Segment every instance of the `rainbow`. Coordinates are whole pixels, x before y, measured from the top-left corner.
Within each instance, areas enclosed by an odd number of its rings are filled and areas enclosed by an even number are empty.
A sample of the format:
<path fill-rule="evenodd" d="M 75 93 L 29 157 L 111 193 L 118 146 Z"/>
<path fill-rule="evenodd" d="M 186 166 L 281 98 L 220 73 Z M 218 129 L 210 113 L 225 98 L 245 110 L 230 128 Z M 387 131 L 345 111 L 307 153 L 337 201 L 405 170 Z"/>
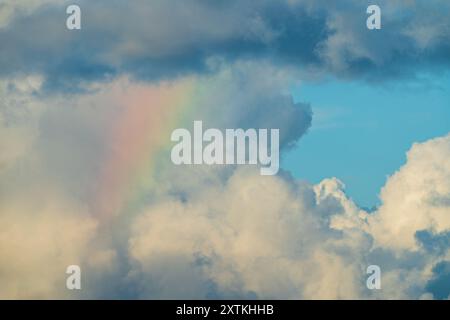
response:
<path fill-rule="evenodd" d="M 190 77 L 173 83 L 164 83 L 151 86 L 134 83 L 126 87 L 115 88 L 113 95 L 120 106 L 120 114 L 111 126 L 108 136 L 111 140 L 111 146 L 103 158 L 96 191 L 91 205 L 93 214 L 101 220 L 109 220 L 118 215 L 139 202 L 154 185 L 154 171 L 157 160 L 170 145 L 170 135 L 172 130 L 188 121 L 188 117 L 195 109 L 197 105 L 196 97 L 201 89 L 196 81 Z"/>

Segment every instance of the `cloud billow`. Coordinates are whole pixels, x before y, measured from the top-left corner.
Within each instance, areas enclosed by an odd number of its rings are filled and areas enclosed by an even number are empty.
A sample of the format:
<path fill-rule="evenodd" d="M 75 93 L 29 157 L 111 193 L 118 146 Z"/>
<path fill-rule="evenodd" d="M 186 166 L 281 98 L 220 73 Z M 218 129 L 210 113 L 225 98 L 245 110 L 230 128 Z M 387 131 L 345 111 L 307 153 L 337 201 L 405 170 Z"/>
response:
<path fill-rule="evenodd" d="M 65 29 L 64 3 L 52 2 L 29 11 L 18 10 L 0 30 L 2 49 L 0 53 L 0 74 L 6 76 L 14 74 L 33 73 L 44 74 L 50 90 L 75 90 L 79 82 L 89 82 L 108 79 L 119 74 L 130 74 L 140 79 L 155 81 L 193 74 L 210 72 L 207 61 L 212 57 L 220 57 L 230 62 L 248 59 L 269 59 L 276 65 L 284 65 L 304 71 L 307 75 L 309 70 L 316 72 L 344 77 L 380 80 L 409 75 L 426 70 L 438 70 L 449 65 L 450 42 L 449 23 L 446 14 L 449 4 L 445 1 L 436 1 L 433 6 L 416 3 L 408 5 L 400 1 L 382 1 L 378 4 L 383 8 L 383 28 L 374 32 L 365 28 L 366 8 L 369 2 L 348 0 L 337 3 L 326 1 L 246 1 L 208 2 L 195 0 L 185 1 L 137 1 L 131 6 L 121 1 L 81 1 L 83 30 L 72 32 Z"/>

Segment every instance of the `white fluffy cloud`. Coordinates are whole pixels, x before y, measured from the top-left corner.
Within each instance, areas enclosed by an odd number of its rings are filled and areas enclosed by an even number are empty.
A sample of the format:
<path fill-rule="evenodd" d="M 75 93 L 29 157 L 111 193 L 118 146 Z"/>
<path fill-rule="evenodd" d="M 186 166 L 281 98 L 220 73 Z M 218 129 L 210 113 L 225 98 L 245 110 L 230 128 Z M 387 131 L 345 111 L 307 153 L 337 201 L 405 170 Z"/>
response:
<path fill-rule="evenodd" d="M 426 142 L 414 144 L 407 155 L 407 163 L 388 180 L 381 193 L 382 206 L 370 220 L 371 229 L 379 245 L 399 249 L 417 249 L 418 245 L 415 239 L 415 232 L 422 230 L 432 230 L 435 234 L 450 230 L 450 135 L 447 136 L 433 139 Z"/>
<path fill-rule="evenodd" d="M 162 293 L 165 298 L 187 296 L 191 298 L 208 297 L 208 295 L 271 298 L 418 298 L 423 294 L 430 296 L 425 287 L 432 274 L 431 269 L 436 262 L 445 259 L 445 255 L 435 256 L 421 249 L 415 241 L 415 231 L 430 229 L 434 232 L 449 231 L 450 159 L 449 155 L 450 135 L 414 145 L 408 155 L 408 161 L 396 174 L 389 178 L 382 192 L 383 203 L 377 211 L 369 214 L 358 208 L 344 193 L 342 183 L 335 179 L 328 179 L 315 186 L 282 177 L 261 177 L 252 170 L 238 169 L 228 181 L 200 189 L 186 200 L 170 197 L 146 209 L 135 221 L 130 240 L 130 253 L 141 273 L 144 286 L 143 296 L 156 297 Z M 373 293 L 365 287 L 366 269 L 369 264 L 379 264 L 383 272 L 383 291 Z"/>
<path fill-rule="evenodd" d="M 322 194 L 322 203 L 318 203 L 316 194 L 311 186 L 277 177 L 263 178 L 254 170 L 238 169 L 226 183 L 210 187 L 186 202 L 175 199 L 170 199 L 147 209 L 135 222 L 130 242 L 130 252 L 145 275 L 144 281 L 152 282 L 155 287 L 164 287 L 167 297 L 181 297 L 183 290 L 179 281 L 164 283 L 165 278 L 178 277 L 170 271 L 179 272 L 174 266 L 168 269 L 160 267 L 180 263 L 184 266 L 186 275 L 195 273 L 196 277 L 186 277 L 190 281 L 184 286 L 193 290 L 190 297 L 207 297 L 210 281 L 217 285 L 215 294 L 229 296 L 236 294 L 242 297 L 254 295 L 261 298 L 346 298 L 358 296 L 358 282 L 362 275 L 362 266 L 335 252 L 348 246 L 348 241 L 336 230 L 329 227 L 329 218 L 343 213 L 342 203 L 330 193 Z M 347 236 L 358 241 L 358 246 L 368 245 L 368 238 L 361 234 L 351 233 Z M 150 290 L 143 295 L 157 296 L 159 292 Z M 323 184 L 337 184 L 334 179 Z"/>

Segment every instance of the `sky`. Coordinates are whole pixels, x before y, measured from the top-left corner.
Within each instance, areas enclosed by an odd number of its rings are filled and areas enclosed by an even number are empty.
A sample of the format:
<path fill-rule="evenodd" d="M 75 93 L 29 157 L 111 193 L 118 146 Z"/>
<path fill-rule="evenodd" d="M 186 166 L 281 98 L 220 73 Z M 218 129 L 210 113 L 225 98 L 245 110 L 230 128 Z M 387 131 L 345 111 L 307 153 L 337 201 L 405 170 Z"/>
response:
<path fill-rule="evenodd" d="M 0 299 L 448 299 L 450 295 L 450 35 L 450 3 L 446 0 L 377 0 L 381 13 L 381 29 L 369 30 L 366 25 L 368 5 L 373 1 L 347 0 L 214 1 L 192 0 L 75 1 L 81 11 L 81 29 L 67 29 L 69 0 L 0 0 Z M 177 128 L 192 128 L 194 121 L 202 121 L 204 128 L 279 129 L 281 168 L 276 175 L 262 176 L 257 165 L 174 165 L 170 156 L 174 144 L 170 135 Z M 381 288 L 374 289 L 367 285 L 368 269 L 375 264 L 381 271 Z M 80 289 L 67 286 L 73 264 L 81 270 Z"/>
<path fill-rule="evenodd" d="M 347 193 L 356 203 L 367 208 L 371 208 L 380 204 L 379 191 L 386 181 L 406 160 L 405 153 L 414 142 L 423 142 L 433 137 L 445 135 L 450 129 L 450 89 L 448 85 L 450 79 L 448 75 L 432 75 L 419 80 L 396 81 L 388 85 L 372 85 L 362 82 L 331 79 L 324 82 L 302 84 L 292 89 L 293 100 L 307 102 L 313 105 L 313 124 L 307 135 L 300 140 L 297 147 L 284 157 L 284 166 L 296 176 L 317 183 L 328 176 L 334 176 L 345 182 Z M 370 168 L 365 164 L 370 163 Z"/>

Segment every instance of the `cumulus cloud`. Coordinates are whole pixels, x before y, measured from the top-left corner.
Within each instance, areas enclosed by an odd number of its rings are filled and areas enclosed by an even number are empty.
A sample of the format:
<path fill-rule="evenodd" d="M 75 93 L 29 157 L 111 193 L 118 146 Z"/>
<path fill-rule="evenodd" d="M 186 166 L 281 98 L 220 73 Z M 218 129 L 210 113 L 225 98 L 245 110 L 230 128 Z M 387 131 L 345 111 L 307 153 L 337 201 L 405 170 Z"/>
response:
<path fill-rule="evenodd" d="M 64 285 L 64 265 L 81 263 L 88 268 L 89 285 L 87 289 L 88 295 L 101 295 L 106 282 L 101 281 L 103 274 L 99 269 L 116 273 L 127 263 L 119 258 L 127 253 L 120 247 L 127 246 L 128 234 L 109 232 L 123 224 L 125 230 L 136 213 L 126 207 L 127 195 L 122 188 L 127 187 L 137 161 L 153 161 L 158 157 L 158 149 L 170 143 L 170 131 L 180 125 L 191 126 L 193 120 L 203 119 L 208 126 L 231 127 L 237 124 L 243 127 L 279 127 L 284 123 L 290 124 L 281 130 L 282 148 L 291 146 L 308 129 L 311 119 L 310 107 L 305 104 L 294 104 L 292 100 L 282 89 L 290 81 L 290 73 L 267 65 L 246 63 L 226 66 L 221 62 L 214 62 L 215 73 L 196 78 L 181 79 L 175 82 L 155 84 L 137 83 L 126 78 L 119 78 L 108 84 L 94 84 L 88 87 L 89 93 L 81 95 L 44 95 L 41 77 L 13 78 L 2 83 L 1 120 L 0 126 L 2 151 L 0 177 L 0 215 L 2 219 L 2 267 L 9 284 L 2 289 L 2 297 L 54 297 L 67 295 Z M 161 182 L 157 188 L 146 189 L 144 182 L 142 186 L 144 196 L 153 199 L 177 191 Z M 23 282 L 34 276 L 32 271 L 47 270 L 39 283 L 31 282 L 27 285 Z M 155 121 L 171 123 L 177 112 L 186 112 L 182 121 L 160 127 Z M 182 171 L 176 171 L 163 160 L 166 179 Z M 205 178 L 216 176 L 219 180 L 234 168 L 226 168 L 224 173 L 212 172 Z M 158 181 L 159 169 L 146 179 Z M 189 189 L 187 185 L 180 182 L 178 192 Z M 34 252 L 25 259 L 20 256 L 28 251 Z M 141 150 L 145 158 L 132 154 Z M 113 218 L 125 210 L 124 218 Z M 114 240 L 122 244 L 118 248 L 113 245 Z M 235 118 L 238 109 L 244 116 Z M 196 101 L 190 101 L 194 93 Z M 124 274 L 115 275 L 121 279 Z M 255 81 L 260 77 L 266 80 Z M 54 266 L 47 267 L 47 262 Z"/>
<path fill-rule="evenodd" d="M 262 177 L 250 169 L 238 169 L 228 180 L 215 184 L 211 184 L 186 198 L 171 196 L 145 209 L 133 224 L 129 245 L 130 254 L 142 278 L 143 287 L 142 296 L 153 298 L 158 296 L 179 298 L 184 295 L 190 298 L 218 297 L 299 298 L 402 298 L 418 298 L 440 291 L 439 297 L 448 290 L 447 282 L 436 280 L 448 277 L 444 261 L 448 258 L 448 246 L 439 253 L 419 244 L 414 235 L 420 230 L 448 231 L 449 205 L 441 203 L 437 208 L 433 199 L 438 195 L 448 197 L 449 151 L 450 135 L 415 145 L 409 153 L 407 163 L 387 181 L 382 193 L 383 204 L 372 214 L 360 209 L 345 195 L 343 183 L 335 179 L 328 179 L 315 186 L 283 176 Z M 369 264 L 378 264 L 383 272 L 381 292 L 373 292 L 365 287 L 366 269 Z"/>
<path fill-rule="evenodd" d="M 450 164 L 448 160 L 450 155 L 450 137 L 446 136 L 421 143 L 414 144 L 407 156 L 407 163 L 391 177 L 381 192 L 381 198 L 383 205 L 373 217 L 371 223 L 376 238 L 380 245 L 389 245 L 393 248 L 404 249 L 417 249 L 416 232 L 422 230 L 428 230 L 438 234 L 447 231 L 450 227 L 450 217 L 448 197 L 450 193 L 450 186 L 447 181 L 450 181 Z"/>
<path fill-rule="evenodd" d="M 417 298 L 442 297 L 447 291 L 440 280 L 447 278 L 446 263 L 449 258 L 447 241 L 449 204 L 449 135 L 414 145 L 408 155 L 407 163 L 387 181 L 381 195 L 382 205 L 371 214 L 358 207 L 345 193 L 345 185 L 333 177 L 315 185 L 293 179 L 286 171 L 274 177 L 260 176 L 255 168 L 185 168 L 178 170 L 172 166 L 159 164 L 153 177 L 155 184 L 147 188 L 144 201 L 107 221 L 96 214 L 87 191 L 104 163 L 104 150 L 98 147 L 108 143 L 106 129 L 128 105 L 128 99 L 152 90 L 176 90 L 177 85 L 155 87 L 119 79 L 115 84 L 99 86 L 91 95 L 74 96 L 66 106 L 61 98 L 36 98 L 33 81 L 23 88 L 22 95 L 45 103 L 38 113 L 28 113 L 29 120 L 38 118 L 37 134 L 25 153 L 18 153 L 15 160 L 1 172 L 1 239 L 2 281 L 1 296 L 7 298 L 57 297 L 198 298 Z M 279 95 L 281 102 L 286 98 L 274 83 L 289 77 L 272 69 L 246 65 L 221 66 L 215 74 L 196 79 L 197 83 L 209 84 L 218 104 L 212 106 L 223 118 L 208 116 L 206 105 L 213 100 L 206 94 L 200 97 L 199 109 L 186 119 L 186 124 L 202 113 L 216 125 L 234 123 L 245 118 L 234 119 L 236 108 L 257 106 L 257 100 Z M 304 125 L 293 122 L 288 132 L 294 132 L 286 143 L 295 141 L 308 126 L 308 106 L 280 103 L 263 109 L 260 117 L 245 120 L 244 124 L 261 125 L 260 121 L 278 120 L 273 114 L 286 109 L 286 117 L 297 117 Z M 64 290 L 65 266 L 79 263 L 89 281 L 83 291 L 75 295 Z M 365 285 L 366 267 L 371 264 L 381 265 L 383 291 L 369 291 Z M 251 67 L 258 76 L 265 75 L 266 82 L 253 82 L 248 77 L 244 86 L 232 83 L 246 73 Z M 156 98 L 148 107 L 157 108 L 158 95 L 143 95 Z M 230 110 L 222 108 L 233 100 Z M 42 272 L 43 277 L 34 277 L 37 271 Z M 10 85 L 8 90 L 19 90 Z M 246 95 L 238 94 L 244 88 Z"/>
<path fill-rule="evenodd" d="M 182 297 L 186 288 L 193 290 L 188 297 L 228 296 L 268 298 L 333 298 L 358 297 L 362 266 L 335 251 L 345 250 L 347 241 L 339 231 L 329 227 L 329 217 L 343 213 L 343 206 L 331 195 L 327 195 L 330 201 L 318 202 L 312 186 L 279 177 L 263 178 L 253 170 L 240 169 L 225 183 L 210 187 L 188 200 L 169 199 L 147 209 L 134 223 L 130 240 L 130 253 L 144 275 L 143 283 L 149 286 L 142 294 L 153 298 L 161 293 L 153 288 L 164 287 L 165 297 Z M 177 267 L 167 270 L 164 265 L 184 265 L 185 282 L 164 282 L 180 275 Z M 370 244 L 369 239 L 355 233 L 350 236 L 359 241 L 361 246 Z M 334 179 L 322 184 L 337 184 Z"/>

